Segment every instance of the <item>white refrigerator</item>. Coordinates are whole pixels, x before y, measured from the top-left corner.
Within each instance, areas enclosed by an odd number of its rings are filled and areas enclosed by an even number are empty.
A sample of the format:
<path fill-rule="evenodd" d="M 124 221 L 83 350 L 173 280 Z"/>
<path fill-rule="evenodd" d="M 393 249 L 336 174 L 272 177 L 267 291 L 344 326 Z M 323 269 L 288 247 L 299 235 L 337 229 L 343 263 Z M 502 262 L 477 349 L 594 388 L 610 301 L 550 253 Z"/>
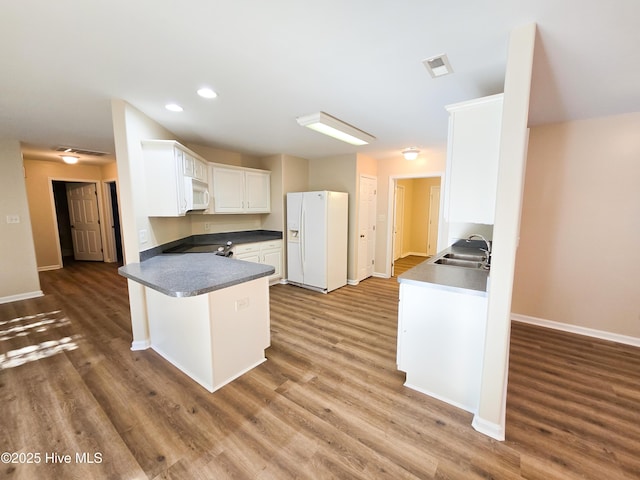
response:
<path fill-rule="evenodd" d="M 348 214 L 348 194 L 343 192 L 321 191 L 287 193 L 287 259 L 288 263 L 287 282 L 325 293 L 346 285 L 347 281 Z"/>

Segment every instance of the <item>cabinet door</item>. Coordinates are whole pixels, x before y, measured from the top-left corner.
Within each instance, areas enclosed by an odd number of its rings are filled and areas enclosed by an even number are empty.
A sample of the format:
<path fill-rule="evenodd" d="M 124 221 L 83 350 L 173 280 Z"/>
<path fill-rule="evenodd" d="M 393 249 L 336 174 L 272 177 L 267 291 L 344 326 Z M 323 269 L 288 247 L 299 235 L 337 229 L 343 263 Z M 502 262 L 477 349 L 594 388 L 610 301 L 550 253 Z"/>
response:
<path fill-rule="evenodd" d="M 262 255 L 262 263 L 271 266 L 275 267 L 275 272 L 269 278 L 277 278 L 281 277 L 282 253 L 282 248 L 276 248 L 274 249 L 269 249 L 263 250 Z"/>
<path fill-rule="evenodd" d="M 188 153 L 177 150 L 182 157 L 183 172 L 184 176 L 192 177 L 196 176 L 194 175 L 195 165 L 196 159 Z"/>
<path fill-rule="evenodd" d="M 246 202 L 246 211 L 253 213 L 270 213 L 270 173 L 266 172 L 245 172 Z"/>
<path fill-rule="evenodd" d="M 247 261 L 255 263 L 261 263 L 260 253 L 258 252 L 249 252 L 247 253 L 235 254 L 233 257 L 234 259 Z"/>
<path fill-rule="evenodd" d="M 207 165 L 202 161 L 198 159 L 194 159 L 194 166 L 193 173 L 193 177 L 204 182 L 208 182 L 207 175 Z"/>
<path fill-rule="evenodd" d="M 449 138 L 448 148 L 447 183 L 448 188 L 447 197 L 448 208 L 446 214 L 449 222 L 466 222 L 484 224 L 494 224 L 496 190 L 502 119 L 502 95 L 496 95 L 450 107 Z"/>
<path fill-rule="evenodd" d="M 214 213 L 244 213 L 244 171 L 240 170 L 213 167 Z"/>

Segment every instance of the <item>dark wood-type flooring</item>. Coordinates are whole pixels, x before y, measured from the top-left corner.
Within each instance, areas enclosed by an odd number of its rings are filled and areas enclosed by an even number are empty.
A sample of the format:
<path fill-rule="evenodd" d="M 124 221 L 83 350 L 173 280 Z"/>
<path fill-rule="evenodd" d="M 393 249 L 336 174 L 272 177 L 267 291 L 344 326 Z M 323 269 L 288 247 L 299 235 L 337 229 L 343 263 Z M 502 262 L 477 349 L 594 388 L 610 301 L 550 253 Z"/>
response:
<path fill-rule="evenodd" d="M 0 479 L 287 479 L 291 478 L 384 479 L 586 479 L 609 480 L 640 478 L 640 349 L 519 324 L 513 325 L 507 413 L 507 441 L 499 442 L 473 431 L 470 414 L 402 386 L 405 376 L 395 368 L 398 285 L 396 279 L 371 278 L 324 295 L 287 285 L 271 286 L 272 345 L 267 352 L 268 361 L 211 395 L 152 351 L 130 351 L 131 337 L 126 282 L 111 264 L 74 262 L 61 270 L 40 273 L 44 297 L 0 305 L 0 452 L 13 452 L 18 463 L 0 463 Z"/>

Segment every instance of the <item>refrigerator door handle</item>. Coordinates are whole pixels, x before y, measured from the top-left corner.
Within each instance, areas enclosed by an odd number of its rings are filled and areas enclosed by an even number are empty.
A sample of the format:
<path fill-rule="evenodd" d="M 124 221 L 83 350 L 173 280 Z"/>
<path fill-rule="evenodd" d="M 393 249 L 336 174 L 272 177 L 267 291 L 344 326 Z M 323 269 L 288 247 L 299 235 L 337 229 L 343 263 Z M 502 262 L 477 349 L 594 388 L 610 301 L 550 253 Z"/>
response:
<path fill-rule="evenodd" d="M 304 280 L 304 272 L 305 252 L 304 248 L 305 240 L 305 226 L 304 203 L 303 201 L 302 206 L 300 213 L 300 228 L 299 235 L 300 249 L 299 247 L 300 259 L 301 270 Z"/>

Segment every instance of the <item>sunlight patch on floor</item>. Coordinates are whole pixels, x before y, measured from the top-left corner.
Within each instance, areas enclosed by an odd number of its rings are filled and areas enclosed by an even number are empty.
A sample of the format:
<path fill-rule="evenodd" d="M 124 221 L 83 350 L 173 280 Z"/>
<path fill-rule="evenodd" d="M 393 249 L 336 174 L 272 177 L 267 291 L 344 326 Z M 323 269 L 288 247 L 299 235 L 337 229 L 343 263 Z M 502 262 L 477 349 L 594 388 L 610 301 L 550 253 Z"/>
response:
<path fill-rule="evenodd" d="M 41 338 L 48 333 L 53 333 L 57 328 L 69 325 L 71 321 L 59 310 L 26 316 L 0 322 L 0 342 L 6 342 L 21 337 L 28 341 L 29 337 L 39 336 L 38 341 L 34 338 L 30 339 L 32 344 L 11 350 L 0 354 L 0 370 L 16 367 L 29 362 L 46 358 L 65 351 L 77 350 L 78 346 L 76 341 L 79 336 L 66 336 L 56 339 Z"/>

